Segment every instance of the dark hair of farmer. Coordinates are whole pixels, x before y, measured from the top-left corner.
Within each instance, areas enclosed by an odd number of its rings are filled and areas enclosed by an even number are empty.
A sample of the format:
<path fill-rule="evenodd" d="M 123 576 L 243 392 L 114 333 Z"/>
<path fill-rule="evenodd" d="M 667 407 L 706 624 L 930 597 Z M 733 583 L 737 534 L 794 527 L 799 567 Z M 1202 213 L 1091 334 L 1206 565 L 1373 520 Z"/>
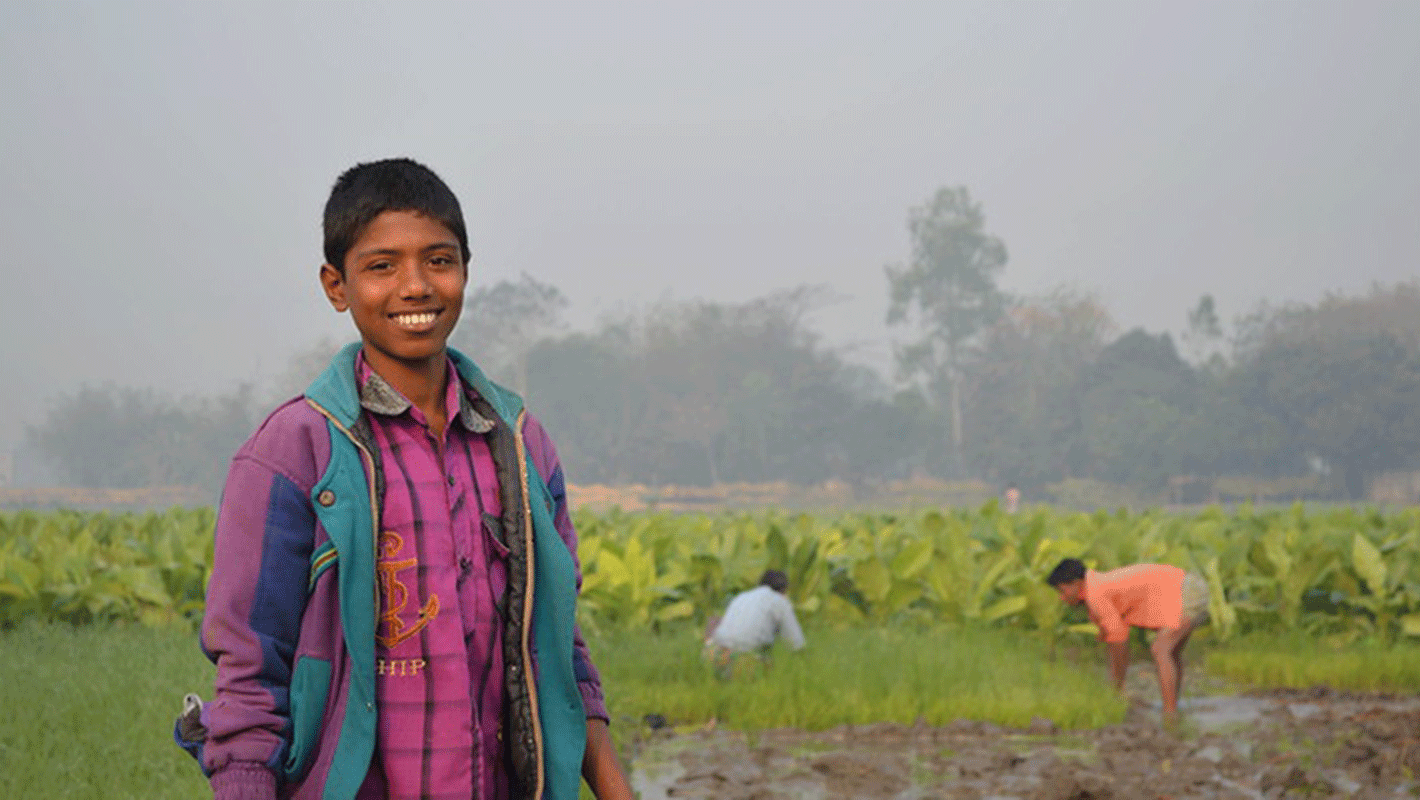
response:
<path fill-rule="evenodd" d="M 1085 578 L 1086 568 L 1083 562 L 1078 559 L 1066 558 L 1057 565 L 1047 578 L 1046 582 L 1053 587 L 1058 587 L 1064 584 Z"/>
<path fill-rule="evenodd" d="M 784 572 L 777 570 L 767 570 L 762 575 L 760 581 L 761 585 L 769 586 L 773 590 L 782 594 L 786 592 L 789 584 L 787 576 Z"/>

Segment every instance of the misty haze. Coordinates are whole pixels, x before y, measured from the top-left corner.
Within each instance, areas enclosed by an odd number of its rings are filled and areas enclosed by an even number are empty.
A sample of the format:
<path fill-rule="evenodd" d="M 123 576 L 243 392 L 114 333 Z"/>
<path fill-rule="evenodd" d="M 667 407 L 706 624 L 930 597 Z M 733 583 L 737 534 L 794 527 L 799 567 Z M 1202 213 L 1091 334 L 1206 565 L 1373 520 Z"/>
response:
<path fill-rule="evenodd" d="M 719 800 L 895 800 L 1396 797 L 1420 794 L 1420 1 L 961 0 L 410 2 L 171 0 L 0 0 L 0 299 L 0 798 Z"/>
<path fill-rule="evenodd" d="M 754 486 L 776 484 L 770 502 L 842 504 L 900 500 L 977 504 L 1015 485 L 1026 502 L 1077 506 L 1359 500 L 1420 501 L 1420 286 L 1417 282 L 1419 9 L 1412 3 L 753 4 L 369 5 L 0 4 L 2 233 L 10 282 L 0 355 L 10 381 L 0 431 L 0 496 L 7 508 L 107 497 L 119 504 L 211 503 L 234 450 L 276 403 L 296 395 L 355 330 L 319 293 L 320 207 L 335 175 L 355 162 L 406 154 L 438 170 L 463 201 L 473 253 L 466 309 L 453 343 L 526 398 L 558 440 L 576 502 L 754 504 Z"/>

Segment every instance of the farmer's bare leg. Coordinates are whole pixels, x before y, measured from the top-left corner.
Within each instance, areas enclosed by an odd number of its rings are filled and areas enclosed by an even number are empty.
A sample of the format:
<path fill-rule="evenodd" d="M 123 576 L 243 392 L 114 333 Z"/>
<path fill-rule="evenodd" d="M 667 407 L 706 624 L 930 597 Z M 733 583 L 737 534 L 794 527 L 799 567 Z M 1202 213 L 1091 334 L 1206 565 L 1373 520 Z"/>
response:
<path fill-rule="evenodd" d="M 1151 652 L 1155 660 L 1161 693 L 1164 717 L 1169 718 L 1176 716 L 1178 698 L 1181 690 L 1183 671 L 1181 652 L 1189 637 L 1194 626 L 1194 620 L 1188 620 L 1181 628 L 1175 629 L 1164 628 L 1159 630 L 1151 646 Z"/>

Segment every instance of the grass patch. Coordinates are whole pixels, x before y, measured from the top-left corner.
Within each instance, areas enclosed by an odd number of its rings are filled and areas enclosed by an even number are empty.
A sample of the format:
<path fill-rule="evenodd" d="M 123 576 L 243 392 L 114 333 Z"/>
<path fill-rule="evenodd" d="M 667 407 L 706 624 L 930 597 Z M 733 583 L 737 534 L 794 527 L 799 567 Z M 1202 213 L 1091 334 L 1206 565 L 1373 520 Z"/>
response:
<path fill-rule="evenodd" d="M 809 630 L 810 647 L 799 653 L 776 650 L 772 668 L 762 677 L 721 682 L 700 659 L 699 633 L 688 629 L 667 634 L 619 632 L 594 637 L 591 642 L 617 722 L 613 729 L 619 740 L 638 728 L 645 714 L 662 713 L 672 725 L 700 724 L 716 718 L 722 725 L 750 731 L 781 727 L 821 729 L 844 723 L 912 722 L 920 717 L 934 725 L 965 717 L 1024 727 L 1033 715 L 1049 717 L 1065 728 L 1091 727 L 1119 720 L 1124 708 L 1097 671 L 1062 662 L 1049 663 L 1037 640 L 1007 631 L 902 628 L 861 630 Z M 195 632 L 128 625 L 73 627 L 66 624 L 29 621 L 0 634 L 0 709 L 0 797 L 188 800 L 211 793 L 196 763 L 172 743 L 171 732 L 182 694 L 194 690 L 210 698 L 214 670 L 201 655 Z"/>
<path fill-rule="evenodd" d="M 889 721 L 941 725 L 962 717 L 1024 728 L 1033 716 L 1048 717 L 1065 730 L 1091 728 L 1121 720 L 1125 703 L 1111 690 L 1096 652 L 1051 661 L 1041 639 L 1010 630 L 901 626 L 884 628 L 808 630 L 809 647 L 797 653 L 777 648 L 768 674 L 722 682 L 700 658 L 699 631 L 688 628 L 661 634 L 610 630 L 589 637 L 615 719 L 613 730 L 619 741 L 640 728 L 644 715 L 661 714 L 673 726 L 697 726 L 714 719 L 722 726 L 751 732 L 784 726 L 820 730 L 840 725 Z M 171 728 L 184 691 L 210 696 L 213 670 L 200 653 L 195 632 L 128 626 L 72 626 L 26 622 L 0 635 L 6 657 L 0 665 L 0 797 L 189 799 L 210 793 L 195 763 L 171 742 Z M 1420 690 L 1420 644 L 1406 641 L 1390 645 L 1364 640 L 1337 647 L 1307 635 L 1252 635 L 1225 642 L 1208 641 L 1199 653 L 1204 671 L 1237 685 L 1410 692 Z"/>
<path fill-rule="evenodd" d="M 603 675 L 615 721 L 637 724 L 647 714 L 660 714 L 672 725 L 698 725 L 714 719 L 724 726 L 746 730 L 786 727 L 820 730 L 840 725 L 890 721 L 910 724 L 919 719 L 936 726 L 961 718 L 1025 727 L 1035 715 L 1051 719 L 1064 730 L 1096 727 L 1121 720 L 1126 706 L 1101 677 L 1097 667 L 1050 660 L 1037 638 L 994 629 L 888 628 L 808 631 L 809 646 L 798 653 L 777 647 L 767 674 L 721 682 L 701 659 L 698 631 L 662 634 L 622 631 L 592 637 L 589 643 Z"/>
<path fill-rule="evenodd" d="M 1288 634 L 1250 634 L 1237 639 L 1212 645 L 1204 656 L 1204 668 L 1209 673 L 1241 684 L 1262 688 L 1306 688 L 1318 686 L 1357 691 L 1420 691 L 1420 644 L 1404 641 L 1388 644 L 1375 640 L 1362 640 L 1337 646 L 1303 633 Z"/>
<path fill-rule="evenodd" d="M 76 628 L 63 624 L 26 622 L 0 635 L 0 707 L 0 798 L 117 798 L 189 800 L 212 793 L 194 760 L 172 742 L 172 727 L 185 691 L 199 691 L 210 698 L 214 672 L 200 653 L 196 635 L 189 630 L 158 630 L 137 626 Z"/>

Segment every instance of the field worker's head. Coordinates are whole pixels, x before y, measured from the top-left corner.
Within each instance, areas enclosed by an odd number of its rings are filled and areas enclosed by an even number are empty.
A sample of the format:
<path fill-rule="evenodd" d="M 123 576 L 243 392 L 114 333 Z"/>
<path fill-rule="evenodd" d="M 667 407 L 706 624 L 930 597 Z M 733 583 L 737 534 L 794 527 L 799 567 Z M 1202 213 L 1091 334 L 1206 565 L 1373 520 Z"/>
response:
<path fill-rule="evenodd" d="M 767 570 L 762 575 L 760 581 L 760 585 L 768 586 L 775 591 L 782 594 L 786 593 L 789 584 L 787 576 L 784 572 L 777 570 Z"/>
<path fill-rule="evenodd" d="M 1059 563 L 1047 578 L 1046 582 L 1057 590 L 1063 602 L 1072 605 L 1079 605 L 1084 600 L 1084 581 L 1086 570 L 1084 563 L 1078 559 L 1066 558 Z"/>

